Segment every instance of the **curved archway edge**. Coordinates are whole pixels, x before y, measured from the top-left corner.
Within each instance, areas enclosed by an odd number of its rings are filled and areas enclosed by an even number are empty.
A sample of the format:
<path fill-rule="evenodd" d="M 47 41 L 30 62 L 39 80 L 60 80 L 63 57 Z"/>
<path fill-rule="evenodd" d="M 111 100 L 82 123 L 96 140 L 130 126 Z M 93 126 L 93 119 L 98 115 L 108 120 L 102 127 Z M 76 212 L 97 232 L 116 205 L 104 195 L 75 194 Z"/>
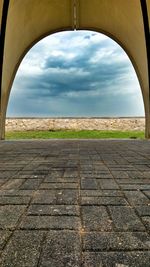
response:
<path fill-rule="evenodd" d="M 103 33 L 117 42 L 125 51 L 129 57 L 137 74 L 141 88 L 144 102 L 146 122 L 146 137 L 150 138 L 150 119 L 149 86 L 148 67 L 144 31 L 142 12 L 141 10 L 140 1 L 133 1 L 132 6 L 134 3 L 134 9 L 132 9 L 131 2 L 130 0 L 122 1 L 118 0 L 106 1 L 108 0 L 103 1 L 93 0 L 91 5 L 91 0 L 65 0 L 61 6 L 59 0 L 54 0 L 52 6 L 49 1 L 43 0 L 44 6 L 41 1 L 33 0 L 32 2 L 26 1 L 27 4 L 19 18 L 15 15 L 19 13 L 22 5 L 18 5 L 18 1 L 13 0 L 9 6 L 6 31 L 3 68 L 2 77 L 0 123 L 0 139 L 4 139 L 5 135 L 5 120 L 8 101 L 10 92 L 15 75 L 20 64 L 25 55 L 33 45 L 43 38 L 53 33 L 75 29 L 75 25 L 78 25 L 76 30 L 91 30 Z M 107 20 L 103 17 L 102 13 L 109 13 L 111 9 L 110 6 L 111 4 L 113 9 L 118 3 L 118 15 L 126 7 L 124 14 L 125 18 L 126 18 L 125 14 L 129 16 L 129 20 L 132 21 L 135 12 L 137 16 L 135 25 L 139 30 L 137 34 L 123 22 L 120 28 L 117 29 L 113 28 L 117 25 L 118 17 L 107 16 Z M 53 13 L 51 19 L 46 12 L 46 18 L 42 25 L 37 31 L 33 31 L 37 26 L 39 17 L 36 13 L 38 9 L 43 9 L 45 13 L 47 9 Z M 34 19 L 27 21 L 26 15 L 28 10 Z M 13 30 L 20 21 L 19 29 L 14 32 Z M 77 5 L 76 12 L 76 15 L 72 10 L 75 4 Z M 24 28 L 24 40 L 19 38 L 23 38 L 23 32 L 20 32 L 20 28 Z M 60 20 L 59 15 L 67 15 L 64 19 Z M 139 33 L 140 29 L 142 38 L 139 43 Z M 13 39 L 14 42 L 11 50 L 10 47 Z M 87 7 L 85 12 L 82 7 Z M 126 38 L 121 37 L 126 33 Z M 55 9 L 59 6 L 59 12 Z M 35 7 L 36 11 L 33 12 L 33 7 Z M 100 13 L 102 18 L 98 19 Z M 78 23 L 74 22 L 75 17 Z M 143 59 L 141 62 L 141 54 Z"/>

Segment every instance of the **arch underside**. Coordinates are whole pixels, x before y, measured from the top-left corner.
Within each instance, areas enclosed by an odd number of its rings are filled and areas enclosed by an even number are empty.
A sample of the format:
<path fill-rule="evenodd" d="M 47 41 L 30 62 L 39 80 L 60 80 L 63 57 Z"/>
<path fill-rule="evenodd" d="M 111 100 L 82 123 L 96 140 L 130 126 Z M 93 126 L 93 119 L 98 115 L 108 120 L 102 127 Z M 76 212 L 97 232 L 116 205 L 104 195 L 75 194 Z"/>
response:
<path fill-rule="evenodd" d="M 2 79 L 1 94 L 0 139 L 4 139 L 5 133 L 5 120 L 8 101 L 10 92 L 15 75 L 20 63 L 25 55 L 32 46 L 44 37 L 50 34 L 64 30 L 80 30 L 82 29 L 98 31 L 107 35 L 116 41 L 125 51 L 128 55 L 136 71 L 140 84 L 144 102 L 146 121 L 146 136 L 150 138 L 150 123 L 149 82 L 147 60 L 147 55 L 143 23 L 143 19 L 140 0 L 100 0 L 102 1 L 96 0 L 51 0 L 53 1 L 45 0 L 27 0 L 25 1 L 11 0 L 9 6 L 6 29 L 3 66 Z"/>

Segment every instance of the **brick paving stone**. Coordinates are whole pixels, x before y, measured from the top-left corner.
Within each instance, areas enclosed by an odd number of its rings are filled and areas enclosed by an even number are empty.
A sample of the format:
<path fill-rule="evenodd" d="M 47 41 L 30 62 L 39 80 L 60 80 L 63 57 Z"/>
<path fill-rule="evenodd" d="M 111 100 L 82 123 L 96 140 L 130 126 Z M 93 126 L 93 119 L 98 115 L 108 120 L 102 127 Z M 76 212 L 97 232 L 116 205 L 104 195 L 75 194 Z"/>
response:
<path fill-rule="evenodd" d="M 141 190 L 150 189 L 150 184 L 121 184 L 120 182 L 120 188 L 123 190 Z"/>
<path fill-rule="evenodd" d="M 98 252 L 100 253 L 92 252 L 84 252 L 83 255 L 83 267 L 130 267 L 149 267 L 150 265 L 150 252 L 146 251 L 145 252 L 137 251 L 135 252 Z"/>
<path fill-rule="evenodd" d="M 0 178 L 0 188 L 1 188 L 3 184 L 7 182 L 7 179 L 4 179 Z"/>
<path fill-rule="evenodd" d="M 0 196 L 30 196 L 31 197 L 34 193 L 36 191 L 32 190 L 20 190 L 10 189 L 8 190 L 0 190 Z"/>
<path fill-rule="evenodd" d="M 63 190 L 44 190 L 42 191 L 37 193 L 34 198 L 32 202 L 32 203 L 39 204 L 58 204 L 58 205 L 62 204 L 66 204 L 70 205 L 74 204 L 78 204 L 78 191 L 76 190 L 65 189 Z"/>
<path fill-rule="evenodd" d="M 131 178 L 133 179 L 129 178 L 127 179 L 116 179 L 117 182 L 121 184 L 136 184 L 134 185 L 143 184 L 148 184 L 146 185 L 150 184 L 150 180 L 146 178 L 147 179 L 142 178 L 144 179 Z"/>
<path fill-rule="evenodd" d="M 81 215 L 79 213 L 79 207 L 76 205 L 41 205 L 35 204 L 37 205 L 30 205 L 29 209 L 28 210 L 28 216 L 29 214 L 32 215 L 66 215 L 70 216 L 72 215 L 77 216 Z"/>
<path fill-rule="evenodd" d="M 79 229 L 80 225 L 80 220 L 78 217 L 74 216 L 63 215 L 59 216 L 34 216 L 30 215 L 32 216 L 27 216 L 22 222 L 20 226 L 20 229 L 61 229 L 68 229 L 72 230 Z"/>
<path fill-rule="evenodd" d="M 83 241 L 83 250 L 86 251 L 128 251 L 135 250 L 150 249 L 150 237 L 147 233 L 143 232 L 124 232 L 126 233 L 120 232 L 92 232 L 90 233 L 86 233 L 82 235 Z"/>
<path fill-rule="evenodd" d="M 54 178 L 59 178 L 59 179 L 63 177 L 63 171 L 53 171 L 51 172 L 51 176 L 54 180 Z"/>
<path fill-rule="evenodd" d="M 26 179 L 25 183 L 23 183 L 23 184 L 20 188 L 20 189 L 29 190 L 34 190 L 38 189 L 43 179 L 42 178 L 38 178 L 32 179 L 28 178 L 30 179 Z"/>
<path fill-rule="evenodd" d="M 137 210 L 137 211 L 140 217 L 141 216 L 150 216 L 150 205 L 148 206 L 138 206 L 134 208 Z"/>
<path fill-rule="evenodd" d="M 0 229 L 11 229 L 15 228 L 16 224 L 17 224 L 18 220 L 25 210 L 26 206 L 18 205 L 6 205 L 4 206 L 0 206 Z"/>
<path fill-rule="evenodd" d="M 0 262 L 0 266 L 3 267 L 37 267 L 39 257 L 40 253 L 40 245 L 43 238 L 43 234 L 45 234 L 41 231 L 15 231 L 11 239 L 7 245 L 2 255 L 1 261 Z"/>
<path fill-rule="evenodd" d="M 146 205 L 150 204 L 150 200 L 140 191 L 124 191 L 124 193 L 130 204 L 134 206 L 135 205 Z"/>
<path fill-rule="evenodd" d="M 22 184 L 25 180 L 23 179 L 10 179 L 0 188 L 5 190 L 8 189 L 6 190 L 12 189 L 10 190 L 14 189 L 18 189 Z"/>
<path fill-rule="evenodd" d="M 82 209 L 82 213 L 83 227 L 87 232 L 87 230 L 94 231 L 111 231 L 112 227 L 112 222 L 109 217 L 109 216 L 105 207 L 95 206 L 83 206 Z"/>
<path fill-rule="evenodd" d="M 45 174 L 34 174 L 34 172 L 29 172 L 22 170 L 24 171 L 21 171 L 18 175 L 18 172 L 16 176 L 20 179 L 34 179 L 39 178 L 44 179 L 45 178 Z"/>
<path fill-rule="evenodd" d="M 30 200 L 30 197 L 26 196 L 0 196 L 0 205 L 13 204 L 17 205 L 17 204 L 19 205 L 28 204 Z"/>
<path fill-rule="evenodd" d="M 79 178 L 78 177 L 76 178 L 71 178 L 73 177 L 69 178 L 70 177 L 64 178 L 59 178 L 51 177 L 47 176 L 47 178 L 46 176 L 43 182 L 46 183 L 59 183 L 57 184 L 62 183 L 77 183 Z"/>
<path fill-rule="evenodd" d="M 111 179 L 114 177 L 109 173 L 99 173 L 98 175 L 98 172 L 95 176 L 95 178 L 104 179 Z"/>
<path fill-rule="evenodd" d="M 148 198 L 150 199 L 150 190 L 145 190 L 147 191 L 143 191 Z"/>
<path fill-rule="evenodd" d="M 96 179 L 90 178 L 92 179 L 86 178 L 82 178 L 81 181 L 81 189 L 98 189 L 98 187 Z"/>
<path fill-rule="evenodd" d="M 87 178 L 85 179 L 91 179 L 91 177 L 97 178 L 96 175 L 94 175 L 93 171 L 89 172 L 81 172 L 80 170 L 80 175 L 81 179 Z"/>
<path fill-rule="evenodd" d="M 47 234 L 46 240 L 44 244 L 41 256 L 41 260 L 40 267 L 80 267 L 81 265 L 80 256 L 81 250 L 80 237 L 78 232 L 70 231 L 49 231 L 48 236 Z"/>
<path fill-rule="evenodd" d="M 2 171 L 1 167 L 0 169 L 1 171 L 0 175 L 0 179 L 5 179 L 10 178 L 14 175 L 12 174 L 15 174 L 15 172 L 11 173 L 5 170 L 6 171 Z"/>
<path fill-rule="evenodd" d="M 119 187 L 117 183 L 116 184 L 115 180 L 111 179 L 99 179 L 98 183 L 101 189 L 109 189 L 113 190 L 114 188 L 114 190 L 119 189 Z"/>
<path fill-rule="evenodd" d="M 145 216 L 141 218 L 143 219 L 142 220 L 146 226 L 147 229 L 150 230 L 150 216 Z"/>
<path fill-rule="evenodd" d="M 143 178 L 145 178 L 147 177 L 144 177 L 143 172 L 137 171 L 136 172 L 133 168 L 133 170 L 129 171 L 126 172 L 130 175 L 128 176 L 133 179 L 134 177 L 134 180 L 138 180 L 138 179 L 142 181 Z"/>
<path fill-rule="evenodd" d="M 99 162 L 97 166 L 95 161 L 94 160 L 95 165 L 94 166 L 95 172 L 96 172 L 100 174 L 101 174 L 105 173 L 110 174 L 110 173 L 107 166 L 100 162 Z"/>
<path fill-rule="evenodd" d="M 107 196 L 103 197 L 103 196 L 101 197 L 82 197 L 81 204 L 84 205 L 116 205 L 114 206 L 119 205 L 128 205 L 127 201 L 122 197 L 111 197 Z"/>
<path fill-rule="evenodd" d="M 110 206 L 109 208 L 113 222 L 114 223 L 117 230 L 122 231 L 145 231 L 145 227 L 144 226 L 141 222 L 139 218 L 135 213 L 133 209 L 131 207 L 123 206 Z"/>
<path fill-rule="evenodd" d="M 66 169 L 63 176 L 64 178 L 69 177 L 69 178 L 74 177 L 72 178 L 77 177 L 78 177 L 78 172 L 71 169 Z"/>
<path fill-rule="evenodd" d="M 0 251 L 1 251 L 6 243 L 7 239 L 10 237 L 11 233 L 11 231 L 5 230 L 0 230 Z"/>
<path fill-rule="evenodd" d="M 76 189 L 80 186 L 76 183 L 70 183 L 72 182 L 68 183 L 64 183 L 58 182 L 60 183 L 42 183 L 39 188 L 42 189 Z"/>
<path fill-rule="evenodd" d="M 125 179 L 123 178 L 129 178 L 129 174 L 127 172 L 123 171 L 112 171 L 113 176 L 116 178 L 123 179 L 121 178 Z"/>
<path fill-rule="evenodd" d="M 117 196 L 115 197 L 123 196 L 123 192 L 120 190 L 104 190 L 98 189 L 100 190 L 82 190 L 80 191 L 81 195 L 81 196 L 86 197 L 98 197 L 107 196 L 112 197 L 113 195 L 113 197 Z"/>
<path fill-rule="evenodd" d="M 134 164 L 134 166 L 137 170 L 141 171 L 145 171 L 143 172 L 148 171 L 150 170 L 150 168 L 146 165 L 142 165 Z"/>
<path fill-rule="evenodd" d="M 128 176 L 129 178 L 129 175 L 127 175 L 127 176 L 125 175 L 129 173 L 128 172 L 128 171 L 132 171 L 133 170 L 134 172 L 135 168 L 133 165 L 129 164 L 130 165 L 120 165 L 118 164 L 114 165 L 116 164 L 110 165 L 109 163 L 109 168 L 112 172 L 113 176 L 114 175 L 116 174 L 114 173 L 115 171 L 117 175 L 117 172 L 121 172 L 119 173 L 123 175 L 122 176 L 126 176 L 123 178 L 126 178 Z"/>
<path fill-rule="evenodd" d="M 142 177 L 146 178 L 150 178 L 150 170 L 148 171 L 142 171 Z M 150 169 L 150 164 L 148 168 Z"/>

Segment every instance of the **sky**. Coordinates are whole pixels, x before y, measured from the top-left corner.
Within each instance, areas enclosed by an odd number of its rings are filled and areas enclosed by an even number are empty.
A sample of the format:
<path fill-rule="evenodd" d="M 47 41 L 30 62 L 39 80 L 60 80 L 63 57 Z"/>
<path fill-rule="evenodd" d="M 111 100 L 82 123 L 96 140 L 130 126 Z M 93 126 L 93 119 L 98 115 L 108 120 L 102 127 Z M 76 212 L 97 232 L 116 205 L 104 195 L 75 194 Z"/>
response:
<path fill-rule="evenodd" d="M 43 39 L 31 48 L 24 58 L 20 65 L 15 78 L 11 92 L 7 112 L 7 117 L 61 117 L 74 117 L 111 116 L 144 116 L 144 111 L 142 95 L 138 80 L 133 67 L 128 57 L 122 48 L 113 40 L 102 34 L 90 31 L 68 31 L 53 34 Z"/>

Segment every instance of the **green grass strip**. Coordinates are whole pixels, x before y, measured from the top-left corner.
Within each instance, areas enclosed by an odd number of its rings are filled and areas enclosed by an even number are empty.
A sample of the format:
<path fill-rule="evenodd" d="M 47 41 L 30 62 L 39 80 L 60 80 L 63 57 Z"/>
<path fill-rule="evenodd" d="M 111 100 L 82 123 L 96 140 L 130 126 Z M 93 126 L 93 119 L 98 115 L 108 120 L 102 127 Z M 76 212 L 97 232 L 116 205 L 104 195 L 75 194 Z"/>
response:
<path fill-rule="evenodd" d="M 51 139 L 55 138 L 62 139 L 67 139 L 71 138 L 76 139 L 100 139 L 119 138 L 130 138 L 134 139 L 138 138 L 143 139 L 144 137 L 144 132 L 142 131 L 107 131 L 89 130 L 73 131 L 69 130 L 65 131 L 60 130 L 58 131 L 29 131 L 15 132 L 17 131 L 11 132 L 7 132 L 6 135 L 6 139 Z"/>

